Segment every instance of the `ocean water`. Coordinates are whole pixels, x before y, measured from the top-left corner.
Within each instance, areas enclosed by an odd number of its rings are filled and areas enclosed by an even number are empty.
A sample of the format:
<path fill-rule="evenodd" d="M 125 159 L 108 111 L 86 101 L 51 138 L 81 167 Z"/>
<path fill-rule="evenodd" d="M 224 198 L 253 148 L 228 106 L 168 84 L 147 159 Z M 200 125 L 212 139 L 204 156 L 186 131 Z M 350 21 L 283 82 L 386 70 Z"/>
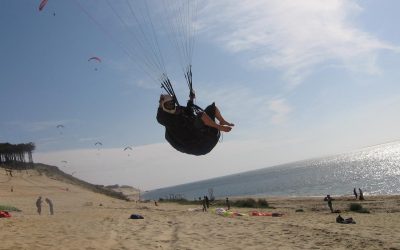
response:
<path fill-rule="evenodd" d="M 354 187 L 362 189 L 365 195 L 372 194 L 400 194 L 400 141 L 370 147 L 338 155 L 290 163 L 232 175 L 149 191 L 144 194 L 143 199 L 152 199 L 167 198 L 173 195 L 191 200 L 201 196 L 208 195 L 208 190 L 212 189 L 215 197 L 219 198 L 231 196 L 323 196 L 327 194 L 336 195 L 352 195 Z"/>

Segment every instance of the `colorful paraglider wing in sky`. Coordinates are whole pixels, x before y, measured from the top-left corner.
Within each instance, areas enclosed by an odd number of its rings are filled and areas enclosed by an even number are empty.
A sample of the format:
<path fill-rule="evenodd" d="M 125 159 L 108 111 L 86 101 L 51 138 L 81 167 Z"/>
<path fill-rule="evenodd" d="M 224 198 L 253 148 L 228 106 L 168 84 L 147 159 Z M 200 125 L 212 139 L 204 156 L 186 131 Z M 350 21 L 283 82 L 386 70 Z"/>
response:
<path fill-rule="evenodd" d="M 124 151 L 128 150 L 132 150 L 133 149 L 129 146 L 127 147 L 126 148 L 125 146 Z"/>
<path fill-rule="evenodd" d="M 62 125 L 58 125 L 55 127 L 60 128 L 64 128 L 64 126 Z"/>
<path fill-rule="evenodd" d="M 104 145 L 100 142 L 96 142 L 95 145 Z"/>
<path fill-rule="evenodd" d="M 64 160 L 65 161 L 60 161 L 63 163 L 68 163 L 68 162 Z"/>
<path fill-rule="evenodd" d="M 95 56 L 96 57 L 92 57 L 87 60 L 90 61 L 94 60 L 100 62 L 101 62 L 101 59 L 100 58 Z"/>
<path fill-rule="evenodd" d="M 42 11 L 47 3 L 49 1 L 47 0 L 42 0 L 39 6 L 39 11 Z"/>

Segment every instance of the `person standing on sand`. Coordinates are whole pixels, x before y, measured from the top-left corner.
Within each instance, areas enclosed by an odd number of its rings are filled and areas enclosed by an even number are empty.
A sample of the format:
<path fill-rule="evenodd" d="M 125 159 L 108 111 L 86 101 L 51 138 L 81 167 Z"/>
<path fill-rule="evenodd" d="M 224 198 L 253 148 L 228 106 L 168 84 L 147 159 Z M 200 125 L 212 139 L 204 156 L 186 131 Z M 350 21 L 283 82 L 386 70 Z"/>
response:
<path fill-rule="evenodd" d="M 230 203 L 228 198 L 227 196 L 226 201 L 227 210 L 230 210 Z"/>
<path fill-rule="evenodd" d="M 206 197 L 205 195 L 202 202 L 203 208 L 203 212 L 207 212 L 207 210 Z"/>
<path fill-rule="evenodd" d="M 353 194 L 354 194 L 356 201 L 358 197 L 358 195 L 356 189 L 356 188 L 353 189 Z"/>
<path fill-rule="evenodd" d="M 363 192 L 359 187 L 359 200 L 364 200 Z"/>
<path fill-rule="evenodd" d="M 54 215 L 53 205 L 52 201 L 48 198 L 45 199 L 46 203 L 48 203 L 50 212 L 50 215 Z"/>
<path fill-rule="evenodd" d="M 328 205 L 328 206 L 333 214 L 334 211 L 332 205 L 332 200 L 335 200 L 331 198 L 330 195 L 327 195 L 324 199 L 324 201 L 327 201 Z"/>
<path fill-rule="evenodd" d="M 41 214 L 41 210 L 42 202 L 42 198 L 43 197 L 39 196 L 36 202 L 37 212 L 40 216 Z"/>
<path fill-rule="evenodd" d="M 205 196 L 206 206 L 208 210 L 210 204 L 208 196 Z"/>

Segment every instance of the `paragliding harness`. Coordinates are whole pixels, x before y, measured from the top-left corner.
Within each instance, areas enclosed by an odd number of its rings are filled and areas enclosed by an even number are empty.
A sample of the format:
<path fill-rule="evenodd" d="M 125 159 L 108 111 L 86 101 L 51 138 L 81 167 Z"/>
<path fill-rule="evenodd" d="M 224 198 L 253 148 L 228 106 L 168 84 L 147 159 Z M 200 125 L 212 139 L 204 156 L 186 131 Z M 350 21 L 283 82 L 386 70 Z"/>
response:
<path fill-rule="evenodd" d="M 192 78 L 191 65 L 189 65 L 185 74 L 186 79 L 190 93 L 190 99 L 187 104 L 186 108 L 184 108 L 185 111 L 180 114 L 183 118 L 183 127 L 187 129 L 192 135 L 193 133 L 193 138 L 190 144 L 191 145 L 197 148 L 190 149 L 196 153 L 191 152 L 191 154 L 200 155 L 206 154 L 212 150 L 217 143 L 220 137 L 220 133 L 217 129 L 206 126 L 196 126 L 199 122 L 200 117 L 204 112 L 208 113 L 200 107 L 193 103 L 193 99 L 195 95 L 192 85 Z M 162 82 L 161 86 L 173 99 L 176 105 L 180 106 L 171 83 L 167 76 Z"/>

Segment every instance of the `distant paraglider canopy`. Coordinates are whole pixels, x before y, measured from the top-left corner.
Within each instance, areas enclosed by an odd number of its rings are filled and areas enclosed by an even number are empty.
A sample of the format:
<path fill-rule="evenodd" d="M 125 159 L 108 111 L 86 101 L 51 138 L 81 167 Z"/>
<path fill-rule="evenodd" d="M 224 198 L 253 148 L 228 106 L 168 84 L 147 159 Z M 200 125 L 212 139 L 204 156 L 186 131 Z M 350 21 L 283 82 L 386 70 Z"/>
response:
<path fill-rule="evenodd" d="M 88 62 L 89 62 L 93 60 L 100 62 L 101 62 L 101 59 L 99 57 L 95 56 L 94 56 L 90 58 L 89 57 Z"/>
<path fill-rule="evenodd" d="M 49 0 L 42 0 L 39 6 L 39 11 L 42 11 L 46 5 L 48 1 Z"/>
<path fill-rule="evenodd" d="M 95 62 L 101 63 L 102 62 L 100 58 L 96 56 L 90 58 L 88 59 L 89 63 L 91 61 L 97 61 Z M 94 68 L 96 72 L 98 69 L 96 66 L 95 68 Z"/>
<path fill-rule="evenodd" d="M 126 147 L 125 147 L 123 151 L 126 152 L 124 151 L 128 151 L 128 152 L 133 150 L 132 147 L 128 146 Z M 128 156 L 130 156 L 130 153 L 128 153 Z"/>
<path fill-rule="evenodd" d="M 100 62 L 101 62 L 101 59 L 98 57 L 95 56 L 88 59 L 88 61 L 90 61 L 94 60 Z"/>
<path fill-rule="evenodd" d="M 98 141 L 98 143 L 97 141 L 94 145 L 98 148 L 96 149 L 100 151 L 100 147 L 104 145 L 102 143 Z"/>
<path fill-rule="evenodd" d="M 59 133 L 62 134 L 62 130 L 65 128 L 64 125 L 60 124 L 55 127 L 58 129 L 59 129 Z"/>

